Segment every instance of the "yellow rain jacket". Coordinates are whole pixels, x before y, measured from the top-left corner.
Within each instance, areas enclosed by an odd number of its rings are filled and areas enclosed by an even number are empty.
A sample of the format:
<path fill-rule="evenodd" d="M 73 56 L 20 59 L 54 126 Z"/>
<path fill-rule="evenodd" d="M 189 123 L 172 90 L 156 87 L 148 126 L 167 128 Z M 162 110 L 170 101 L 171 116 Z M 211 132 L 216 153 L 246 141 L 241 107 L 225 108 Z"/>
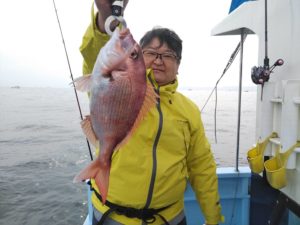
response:
<path fill-rule="evenodd" d="M 110 174 L 108 197 L 109 201 L 119 205 L 140 209 L 146 206 L 156 209 L 171 205 L 171 206 L 159 213 L 169 221 L 183 211 L 184 205 L 184 193 L 188 178 L 194 190 L 207 223 L 216 224 L 223 220 L 221 213 L 221 207 L 219 203 L 218 184 L 216 173 L 216 165 L 207 139 L 205 134 L 198 107 L 186 97 L 176 91 L 177 87 L 177 81 L 167 85 L 158 87 L 154 80 L 154 84 L 160 95 L 160 101 L 157 107 L 152 108 L 126 144 L 113 153 Z M 91 73 L 99 51 L 109 38 L 106 34 L 100 33 L 96 27 L 94 15 L 92 15 L 92 22 L 85 33 L 80 50 L 84 58 L 83 72 L 87 75 Z M 120 223 L 128 225 L 140 225 L 142 220 L 129 218 L 113 213 L 109 216 Z M 93 206 L 102 213 L 109 209 L 101 203 L 93 192 L 92 197 Z M 147 70 L 148 79 L 153 79 L 152 70 Z M 163 224 L 162 219 L 158 218 L 153 224 Z M 92 180 L 93 187 L 98 191 L 95 184 Z"/>

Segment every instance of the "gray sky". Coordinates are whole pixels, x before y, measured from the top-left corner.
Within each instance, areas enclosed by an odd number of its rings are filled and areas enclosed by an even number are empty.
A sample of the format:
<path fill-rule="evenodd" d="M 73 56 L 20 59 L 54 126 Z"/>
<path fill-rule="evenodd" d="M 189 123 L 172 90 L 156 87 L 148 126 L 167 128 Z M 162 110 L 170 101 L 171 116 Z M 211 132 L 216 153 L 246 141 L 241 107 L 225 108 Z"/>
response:
<path fill-rule="evenodd" d="M 144 33 L 155 26 L 164 26 L 175 30 L 183 40 L 183 57 L 178 77 L 181 87 L 193 87 L 214 86 L 236 46 L 240 38 L 239 36 L 219 36 L 215 37 L 210 35 L 212 29 L 228 15 L 231 0 L 211 0 L 207 1 L 191 0 L 182 1 L 166 0 L 130 0 L 124 17 L 136 40 L 139 40 Z M 71 80 L 67 62 L 57 22 L 52 0 L 16 0 L 12 1 L 0 0 L 0 24 L 1 28 L 0 63 L 0 86 L 12 86 L 17 85 L 35 87 L 68 87 Z M 81 76 L 82 60 L 79 49 L 83 34 L 89 23 L 92 1 L 80 0 L 55 0 L 64 36 L 72 71 L 74 77 Z M 258 46 L 256 36 L 246 38 L 244 53 L 244 71 L 243 86 L 253 86 L 250 76 L 251 67 L 257 64 L 257 52 Z M 238 86 L 239 66 L 238 57 L 221 84 L 225 86 Z"/>

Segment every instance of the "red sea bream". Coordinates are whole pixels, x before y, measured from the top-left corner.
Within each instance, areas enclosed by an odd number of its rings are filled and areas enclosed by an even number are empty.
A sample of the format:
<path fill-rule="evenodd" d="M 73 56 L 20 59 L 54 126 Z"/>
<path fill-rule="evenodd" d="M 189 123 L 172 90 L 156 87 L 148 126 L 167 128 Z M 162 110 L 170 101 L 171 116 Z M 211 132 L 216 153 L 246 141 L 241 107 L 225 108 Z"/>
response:
<path fill-rule="evenodd" d="M 119 146 L 126 143 L 124 141 L 129 139 L 131 134 L 147 112 L 150 107 L 155 105 L 156 97 L 152 87 L 147 82 L 145 65 L 143 59 L 141 48 L 136 42 L 128 29 L 119 30 L 117 28 L 110 39 L 100 51 L 91 75 L 81 77 L 75 80 L 75 85 L 78 90 L 90 92 L 90 118 L 83 120 L 83 129 L 89 140 L 96 140 L 97 146 L 99 143 L 100 152 L 96 160 L 93 161 L 75 177 L 75 181 L 81 181 L 87 179 L 94 178 L 101 194 L 103 203 L 106 201 L 108 191 L 111 160 L 112 152 Z"/>

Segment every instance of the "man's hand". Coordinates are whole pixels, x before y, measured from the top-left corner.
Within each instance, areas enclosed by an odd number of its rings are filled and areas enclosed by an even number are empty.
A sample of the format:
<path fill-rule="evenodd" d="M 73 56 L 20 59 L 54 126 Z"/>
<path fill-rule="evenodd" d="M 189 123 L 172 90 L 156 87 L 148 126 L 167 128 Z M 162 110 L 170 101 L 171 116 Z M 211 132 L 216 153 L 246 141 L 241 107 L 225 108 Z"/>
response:
<path fill-rule="evenodd" d="M 116 0 L 95 0 L 95 3 L 97 7 L 99 12 L 97 16 L 97 24 L 98 28 L 102 33 L 106 33 L 105 28 L 105 22 L 108 17 L 112 14 L 112 3 Z M 113 30 L 118 26 L 119 22 L 119 21 L 115 20 L 111 25 L 111 30 Z M 122 16 L 129 0 L 123 0 L 124 8 L 123 6 Z"/>

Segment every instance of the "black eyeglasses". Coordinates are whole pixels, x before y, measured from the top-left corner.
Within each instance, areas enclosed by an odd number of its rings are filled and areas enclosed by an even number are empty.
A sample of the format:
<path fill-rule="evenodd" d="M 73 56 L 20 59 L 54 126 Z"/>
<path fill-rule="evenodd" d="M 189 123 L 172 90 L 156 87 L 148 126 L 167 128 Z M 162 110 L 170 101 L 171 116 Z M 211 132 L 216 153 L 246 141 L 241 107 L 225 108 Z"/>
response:
<path fill-rule="evenodd" d="M 144 49 L 143 54 L 148 60 L 153 60 L 153 61 L 159 58 L 161 58 L 159 59 L 165 62 L 173 62 L 179 58 L 173 53 L 168 52 L 162 53 L 158 53 L 154 51 L 150 50 L 145 50 Z"/>

